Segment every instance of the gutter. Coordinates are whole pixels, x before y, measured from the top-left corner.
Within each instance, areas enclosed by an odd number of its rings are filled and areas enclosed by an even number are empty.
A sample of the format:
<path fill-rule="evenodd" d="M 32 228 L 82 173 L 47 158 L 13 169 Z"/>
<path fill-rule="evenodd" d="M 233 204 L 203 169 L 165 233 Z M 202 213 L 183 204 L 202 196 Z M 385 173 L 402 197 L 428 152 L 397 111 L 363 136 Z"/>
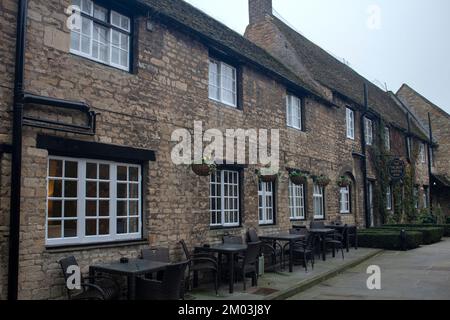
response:
<path fill-rule="evenodd" d="M 366 227 L 370 228 L 371 224 L 370 207 L 368 196 L 368 188 L 367 165 L 367 149 L 365 137 L 365 130 L 366 132 L 365 123 L 365 115 L 369 112 L 368 99 L 368 88 L 366 83 L 364 83 L 364 111 L 361 115 L 361 148 L 362 152 L 361 156 L 362 160 L 362 169 L 364 184 L 363 188 L 364 192 L 364 205 L 365 209 Z"/>
<path fill-rule="evenodd" d="M 432 165 L 431 161 L 432 155 L 432 151 L 433 147 L 430 143 L 428 146 L 428 163 L 429 183 L 428 193 L 430 215 L 433 215 L 433 202 L 431 188 L 433 187 L 432 184 Z M 431 117 L 430 113 L 428 113 L 429 131 L 429 138 L 432 144 L 433 140 L 433 131 Z"/>
<path fill-rule="evenodd" d="M 12 154 L 11 173 L 10 219 L 9 234 L 8 284 L 8 300 L 18 300 L 19 256 L 20 258 L 20 226 L 21 204 L 22 156 L 22 149 L 23 127 L 25 125 L 47 129 L 52 129 L 48 126 L 55 125 L 60 126 L 60 128 L 52 128 L 58 131 L 62 131 L 82 134 L 85 129 L 88 135 L 94 135 L 96 127 L 96 113 L 90 110 L 90 106 L 82 102 L 77 102 L 41 96 L 25 92 L 24 87 L 24 73 L 25 57 L 27 14 L 28 0 L 18 0 L 17 25 L 14 90 L 13 109 L 12 142 L 12 147 L 8 147 L 2 146 L 0 150 L 7 152 L 9 148 Z M 28 118 L 24 117 L 24 107 L 28 104 L 37 104 L 79 111 L 85 113 L 88 117 L 89 122 L 87 126 L 78 126 L 56 122 L 53 122 L 49 120 Z M 39 122 L 34 125 L 31 121 Z"/>

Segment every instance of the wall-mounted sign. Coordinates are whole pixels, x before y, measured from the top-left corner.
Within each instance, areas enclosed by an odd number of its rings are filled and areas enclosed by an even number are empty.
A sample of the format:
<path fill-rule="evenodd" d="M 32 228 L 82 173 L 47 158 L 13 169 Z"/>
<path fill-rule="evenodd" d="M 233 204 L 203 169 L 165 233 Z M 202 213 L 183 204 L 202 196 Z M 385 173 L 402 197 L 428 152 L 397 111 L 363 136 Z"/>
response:
<path fill-rule="evenodd" d="M 393 180 L 399 180 L 404 178 L 405 174 L 406 166 L 404 161 L 398 158 L 395 158 L 389 162 L 388 169 L 390 177 Z"/>

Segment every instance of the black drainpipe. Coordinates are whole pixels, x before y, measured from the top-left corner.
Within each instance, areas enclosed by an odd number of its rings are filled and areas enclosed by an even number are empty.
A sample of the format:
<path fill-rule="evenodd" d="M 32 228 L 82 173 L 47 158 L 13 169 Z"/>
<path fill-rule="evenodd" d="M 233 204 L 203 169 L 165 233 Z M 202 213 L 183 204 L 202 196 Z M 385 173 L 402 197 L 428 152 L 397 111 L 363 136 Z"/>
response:
<path fill-rule="evenodd" d="M 364 156 L 362 160 L 362 169 L 364 184 L 363 188 L 364 192 L 364 205 L 365 209 L 366 227 L 370 229 L 371 223 L 370 210 L 370 206 L 368 196 L 368 189 L 367 166 L 367 150 L 365 136 L 365 117 L 368 111 L 368 89 L 367 84 L 364 84 L 364 111 L 361 115 L 361 143 L 362 155 Z"/>
<path fill-rule="evenodd" d="M 18 0 L 17 26 L 16 53 L 13 112 L 12 155 L 11 182 L 10 213 L 9 248 L 8 275 L 8 300 L 17 300 L 18 296 L 19 257 L 20 231 L 20 216 L 21 208 L 20 204 L 21 194 L 21 177 L 22 155 L 22 129 L 23 111 L 24 105 L 21 98 L 24 88 L 24 62 L 26 25 L 27 19 L 27 0 Z"/>
<path fill-rule="evenodd" d="M 428 161 L 429 181 L 428 196 L 429 202 L 429 206 L 430 214 L 433 215 L 434 210 L 433 205 L 433 201 L 431 189 L 432 189 L 433 185 L 432 180 L 433 182 L 432 175 L 432 164 L 431 159 L 432 161 L 433 143 L 433 131 L 431 117 L 430 113 L 428 113 L 429 131 L 429 141 L 430 139 L 428 150 Z"/>

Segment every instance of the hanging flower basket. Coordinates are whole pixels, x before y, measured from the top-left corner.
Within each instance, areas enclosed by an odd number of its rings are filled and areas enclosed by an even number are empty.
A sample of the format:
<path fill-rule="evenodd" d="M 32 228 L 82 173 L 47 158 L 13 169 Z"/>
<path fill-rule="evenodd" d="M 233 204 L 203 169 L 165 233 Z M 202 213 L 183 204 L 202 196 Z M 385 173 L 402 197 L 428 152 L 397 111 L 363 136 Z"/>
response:
<path fill-rule="evenodd" d="M 300 186 L 298 185 L 303 185 L 307 183 L 308 175 L 302 172 L 298 171 L 291 171 L 289 175 L 291 182 L 295 185 Z"/>
<path fill-rule="evenodd" d="M 279 172 L 275 172 L 273 169 L 269 168 L 263 168 L 259 170 L 257 170 L 257 174 L 260 180 L 261 181 L 265 183 L 271 183 L 276 182 L 279 176 Z"/>
<path fill-rule="evenodd" d="M 192 171 L 197 175 L 203 177 L 209 176 L 216 171 L 216 164 L 212 161 L 207 160 L 209 159 L 203 159 L 201 162 L 197 163 L 194 162 L 191 166 Z"/>
<path fill-rule="evenodd" d="M 351 185 L 351 181 L 348 177 L 344 176 L 341 176 L 337 181 L 337 185 L 342 188 L 345 188 L 350 186 Z"/>
<path fill-rule="evenodd" d="M 328 177 L 324 175 L 318 175 L 320 176 L 315 176 L 313 177 L 313 181 L 318 185 L 322 187 L 325 187 L 329 185 L 331 181 L 332 180 Z"/>

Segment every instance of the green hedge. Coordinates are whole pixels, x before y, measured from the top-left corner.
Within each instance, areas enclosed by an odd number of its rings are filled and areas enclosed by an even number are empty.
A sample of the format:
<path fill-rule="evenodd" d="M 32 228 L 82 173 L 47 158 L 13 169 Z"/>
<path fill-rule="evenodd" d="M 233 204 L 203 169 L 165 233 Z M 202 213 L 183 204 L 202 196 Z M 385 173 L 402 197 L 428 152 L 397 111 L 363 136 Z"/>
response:
<path fill-rule="evenodd" d="M 403 230 L 408 231 L 415 231 L 422 232 L 423 236 L 423 243 L 424 245 L 428 245 L 436 243 L 441 241 L 441 240 L 444 235 L 444 228 L 441 228 L 433 226 L 426 226 L 402 225 L 404 226 L 398 225 L 394 225 L 392 226 L 386 226 L 379 228 L 382 229 L 386 229 L 399 231 Z"/>
<path fill-rule="evenodd" d="M 417 248 L 423 243 L 423 236 L 422 232 L 414 231 L 406 231 L 406 240 L 403 248 L 401 236 L 399 231 L 392 229 L 369 229 L 367 230 L 362 230 L 358 232 L 358 240 L 359 246 L 367 248 L 374 248 L 390 250 L 402 250 L 404 249 L 409 250 Z"/>
<path fill-rule="evenodd" d="M 439 225 L 437 224 L 401 224 L 397 225 L 386 225 L 383 227 L 390 227 L 409 228 L 442 228 L 444 229 L 444 233 L 443 236 L 448 237 L 450 237 L 450 224 Z"/>

